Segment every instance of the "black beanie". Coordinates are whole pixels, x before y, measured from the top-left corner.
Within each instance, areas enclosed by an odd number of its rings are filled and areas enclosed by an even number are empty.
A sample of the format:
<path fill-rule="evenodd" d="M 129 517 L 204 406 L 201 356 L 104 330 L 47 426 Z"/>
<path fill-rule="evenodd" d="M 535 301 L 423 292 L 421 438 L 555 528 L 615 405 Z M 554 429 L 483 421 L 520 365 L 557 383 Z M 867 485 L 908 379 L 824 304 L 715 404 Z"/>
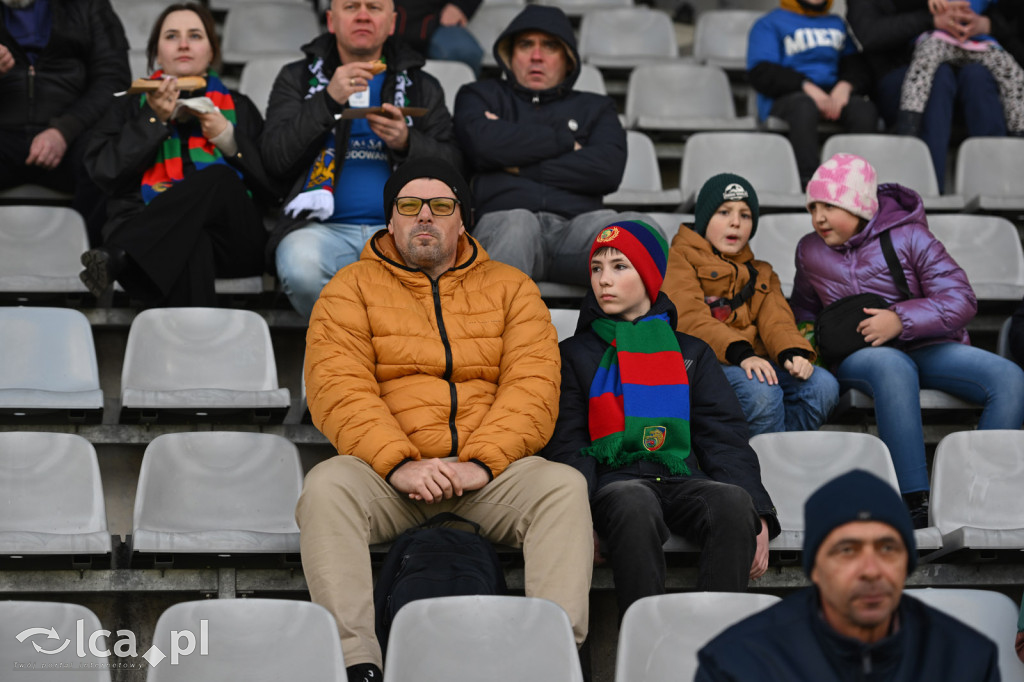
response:
<path fill-rule="evenodd" d="M 818 550 L 825 539 L 834 529 L 849 522 L 862 521 L 875 521 L 885 523 L 893 527 L 901 536 L 908 552 L 907 575 L 913 571 L 917 563 L 917 555 L 913 524 L 908 510 L 898 492 L 888 483 L 865 470 L 855 469 L 824 484 L 808 498 L 804 506 L 805 534 L 803 553 L 803 567 L 806 575 L 810 577 Z"/>
<path fill-rule="evenodd" d="M 712 177 L 706 181 L 699 192 L 694 210 L 695 214 L 693 230 L 704 238 L 708 223 L 713 215 L 724 202 L 731 201 L 745 201 L 752 212 L 752 227 L 750 237 L 754 236 L 757 228 L 759 208 L 757 195 L 751 184 L 744 178 L 738 175 L 730 173 L 722 173 Z"/>
<path fill-rule="evenodd" d="M 472 199 L 468 184 L 456 168 L 446 161 L 434 158 L 415 158 L 399 166 L 386 182 L 383 192 L 383 205 L 386 222 L 390 222 L 394 204 L 400 190 L 411 181 L 420 178 L 438 179 L 448 185 L 460 202 L 461 216 L 467 230 L 472 226 Z"/>

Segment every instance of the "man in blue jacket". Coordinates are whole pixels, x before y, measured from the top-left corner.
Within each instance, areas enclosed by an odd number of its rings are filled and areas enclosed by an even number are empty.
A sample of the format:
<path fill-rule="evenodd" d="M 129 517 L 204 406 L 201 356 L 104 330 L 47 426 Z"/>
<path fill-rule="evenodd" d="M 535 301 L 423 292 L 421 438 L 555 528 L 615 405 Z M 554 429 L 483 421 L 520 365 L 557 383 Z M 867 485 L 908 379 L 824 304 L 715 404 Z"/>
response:
<path fill-rule="evenodd" d="M 475 176 L 473 183 L 477 224 L 473 234 L 487 250 L 491 258 L 515 266 L 535 279 L 589 286 L 586 254 L 597 232 L 616 219 L 616 212 L 602 208 L 602 197 L 619 188 L 626 162 L 626 138 L 611 97 L 572 90 L 581 66 L 571 25 L 564 13 L 556 7 L 528 5 L 497 38 L 492 51 L 506 78 L 480 81 L 463 86 L 456 99 L 454 115 L 456 135 Z M 650 217 L 637 216 L 648 223 Z"/>
<path fill-rule="evenodd" d="M 805 504 L 804 570 L 815 584 L 725 630 L 699 652 L 700 667 L 695 679 L 699 682 L 816 680 L 821 682 L 855 680 L 915 682 L 996 682 L 999 678 L 996 646 L 991 640 L 957 620 L 903 593 L 905 581 L 916 565 L 914 532 L 910 516 L 895 488 L 864 470 L 856 470 L 831 480 L 814 493 Z"/>

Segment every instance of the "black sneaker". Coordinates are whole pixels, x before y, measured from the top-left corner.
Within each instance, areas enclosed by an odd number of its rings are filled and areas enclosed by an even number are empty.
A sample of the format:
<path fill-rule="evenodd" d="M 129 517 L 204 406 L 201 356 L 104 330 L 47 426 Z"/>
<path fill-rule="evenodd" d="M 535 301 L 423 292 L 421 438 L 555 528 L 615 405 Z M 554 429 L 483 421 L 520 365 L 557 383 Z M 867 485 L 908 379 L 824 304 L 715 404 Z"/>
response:
<path fill-rule="evenodd" d="M 120 250 L 111 250 L 101 247 L 83 253 L 80 260 L 85 268 L 79 276 L 92 295 L 99 298 L 109 291 L 124 265 L 125 253 Z"/>
<path fill-rule="evenodd" d="M 346 670 L 348 678 L 348 682 L 382 682 L 383 678 L 383 674 L 380 668 L 372 663 L 364 663 L 347 667 Z"/>

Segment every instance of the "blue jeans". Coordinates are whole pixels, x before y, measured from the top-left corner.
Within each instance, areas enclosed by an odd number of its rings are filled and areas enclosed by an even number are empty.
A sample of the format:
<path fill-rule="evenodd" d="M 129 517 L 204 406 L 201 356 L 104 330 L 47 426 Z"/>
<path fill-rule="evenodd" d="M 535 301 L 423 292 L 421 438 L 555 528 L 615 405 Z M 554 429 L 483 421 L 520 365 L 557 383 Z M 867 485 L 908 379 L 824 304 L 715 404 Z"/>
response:
<path fill-rule="evenodd" d="M 367 240 L 385 225 L 364 225 L 311 223 L 286 235 L 277 248 L 275 255 L 277 273 L 283 290 L 296 311 L 308 319 L 322 289 L 338 270 L 357 261 Z"/>
<path fill-rule="evenodd" d="M 978 429 L 1019 429 L 1024 421 L 1024 371 L 1011 361 L 984 350 L 954 342 L 944 342 L 905 352 L 891 347 L 864 348 L 848 356 L 838 367 L 837 376 L 843 389 L 857 389 L 873 397 L 879 435 L 890 450 L 902 494 L 929 489 L 919 394 L 920 388 L 937 389 L 983 406 Z"/>
<path fill-rule="evenodd" d="M 749 425 L 751 436 L 766 433 L 817 430 L 829 416 L 838 402 L 839 386 L 835 378 L 825 369 L 817 366 L 807 380 L 797 379 L 773 363 L 779 383 L 773 386 L 762 382 L 755 376 L 749 380 L 741 366 L 723 365 L 724 372 L 738 398 Z"/>
<path fill-rule="evenodd" d="M 483 50 L 472 35 L 465 27 L 457 26 L 439 26 L 432 35 L 427 48 L 427 55 L 428 59 L 459 61 L 465 63 L 473 69 L 475 75 L 479 78 Z"/>
<path fill-rule="evenodd" d="M 954 107 L 961 108 L 968 136 L 1006 136 L 1007 130 L 998 85 L 987 68 L 980 64 L 968 64 L 958 69 L 943 63 L 935 74 L 931 93 L 923 115 L 920 136 L 930 150 L 940 190 L 945 187 L 947 154 L 954 117 Z M 875 100 L 882 115 L 889 127 L 894 125 L 898 115 L 901 88 L 907 68 L 901 67 L 884 74 L 876 83 Z"/>

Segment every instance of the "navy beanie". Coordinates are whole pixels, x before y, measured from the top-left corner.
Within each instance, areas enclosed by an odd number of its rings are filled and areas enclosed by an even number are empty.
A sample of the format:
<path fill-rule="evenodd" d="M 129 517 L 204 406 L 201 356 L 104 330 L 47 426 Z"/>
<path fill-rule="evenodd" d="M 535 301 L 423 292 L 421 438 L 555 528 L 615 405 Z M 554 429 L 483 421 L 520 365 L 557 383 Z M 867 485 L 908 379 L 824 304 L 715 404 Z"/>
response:
<path fill-rule="evenodd" d="M 711 218 L 721 205 L 728 201 L 745 201 L 752 212 L 752 227 L 750 237 L 754 236 L 757 228 L 759 209 L 757 194 L 751 184 L 744 178 L 738 175 L 730 173 L 721 173 L 710 178 L 705 182 L 698 194 L 694 210 L 695 216 L 693 230 L 703 237 L 706 235 L 707 226 Z"/>
<path fill-rule="evenodd" d="M 406 162 L 399 166 L 386 182 L 383 191 L 383 207 L 386 222 L 390 222 L 394 204 L 400 190 L 412 180 L 423 178 L 437 179 L 449 186 L 460 203 L 461 214 L 464 225 L 468 230 L 472 225 L 472 199 L 468 183 L 454 166 L 442 159 L 425 157 L 421 157 Z"/>
<path fill-rule="evenodd" d="M 826 483 L 809 497 L 804 506 L 805 534 L 803 554 L 803 566 L 806 576 L 810 576 L 818 550 L 825 539 L 834 529 L 849 522 L 860 521 L 875 521 L 889 524 L 901 535 L 908 553 L 907 575 L 915 569 L 917 561 L 917 555 L 913 524 L 909 512 L 898 492 L 888 483 L 867 471 L 856 469 Z"/>

